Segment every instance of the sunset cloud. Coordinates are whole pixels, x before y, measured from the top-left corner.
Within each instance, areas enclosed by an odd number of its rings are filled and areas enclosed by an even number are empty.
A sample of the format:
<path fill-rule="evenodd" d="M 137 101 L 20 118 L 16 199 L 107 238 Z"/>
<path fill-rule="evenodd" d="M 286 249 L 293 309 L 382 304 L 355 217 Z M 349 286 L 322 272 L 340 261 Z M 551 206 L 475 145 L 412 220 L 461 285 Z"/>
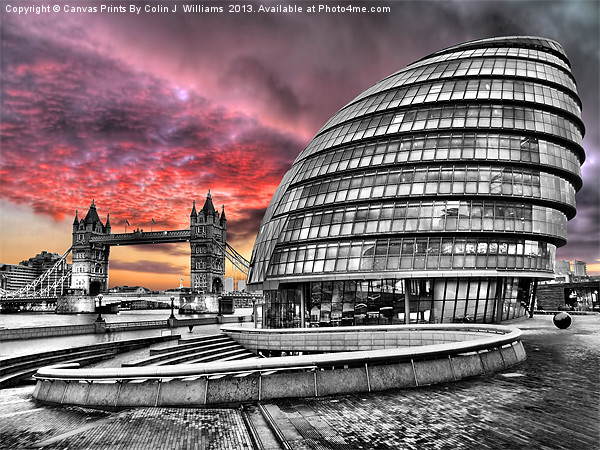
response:
<path fill-rule="evenodd" d="M 559 41 L 568 53 L 583 103 L 583 119 L 587 127 L 584 145 L 588 160 L 583 167 L 584 186 L 577 196 L 577 217 L 569 222 L 568 244 L 556 252 L 559 259 L 599 260 L 600 149 L 599 82 L 599 2 L 520 1 L 448 2 L 376 2 L 391 6 L 390 14 L 321 15 L 157 14 L 61 14 L 17 16 L 1 11 L 0 94 L 0 195 L 5 215 L 25 209 L 41 217 L 52 217 L 56 226 L 40 232 L 33 223 L 4 232 L 13 235 L 22 232 L 31 236 L 27 249 L 4 238 L 1 247 L 3 262 L 16 263 L 43 250 L 64 252 L 70 244 L 70 225 L 77 209 L 81 218 L 94 198 L 103 221 L 109 212 L 114 232 L 124 230 L 125 219 L 134 227 L 149 229 L 153 217 L 159 230 L 187 228 L 193 199 L 201 206 L 209 188 L 216 208 L 226 207 L 228 240 L 249 259 L 260 221 L 282 177 L 319 128 L 337 111 L 372 84 L 427 54 L 460 42 L 498 35 L 540 35 Z M 189 274 L 189 248 L 183 245 L 117 250 L 111 264 L 121 284 L 139 284 L 134 276 L 149 267 L 166 275 L 180 269 Z M 64 233 L 64 248 L 44 248 L 49 234 Z M 170 287 L 171 279 L 147 287 Z M 147 265 L 148 260 L 163 261 L 164 265 Z M 144 282 L 154 283 L 149 275 Z"/>
<path fill-rule="evenodd" d="M 192 198 L 202 201 L 209 188 L 213 190 L 215 201 L 227 204 L 227 213 L 232 225 L 247 216 L 245 209 L 265 208 L 280 179 L 291 164 L 302 144 L 291 135 L 263 126 L 255 119 L 210 103 L 193 92 L 185 92 L 170 83 L 147 74 L 137 73 L 127 66 L 84 49 L 66 48 L 61 43 L 42 43 L 38 37 L 29 37 L 12 25 L 3 35 L 3 47 L 13 49 L 3 63 L 2 94 L 4 111 L 2 125 L 2 196 L 18 205 L 29 205 L 38 213 L 51 215 L 60 221 L 78 209 L 85 210 L 93 197 L 103 212 L 110 212 L 112 225 L 121 226 L 125 221 L 143 223 L 151 216 L 165 228 L 182 228 L 187 226 Z M 67 61 L 61 56 L 66 53 L 73 55 Z M 246 239 L 249 235 L 244 229 L 241 233 Z"/>

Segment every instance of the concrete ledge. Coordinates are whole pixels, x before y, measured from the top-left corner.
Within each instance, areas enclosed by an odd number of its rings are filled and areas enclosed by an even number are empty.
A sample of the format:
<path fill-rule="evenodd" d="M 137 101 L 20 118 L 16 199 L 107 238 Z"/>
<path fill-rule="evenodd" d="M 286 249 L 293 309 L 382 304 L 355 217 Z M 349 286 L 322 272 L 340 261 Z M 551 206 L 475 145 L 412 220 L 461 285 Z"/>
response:
<path fill-rule="evenodd" d="M 83 325 L 59 326 L 27 328 L 4 329 L 0 330 L 0 341 L 9 340 L 16 340 L 37 338 L 55 336 L 75 335 L 84 334 L 94 334 L 96 330 L 95 323 Z"/>
<path fill-rule="evenodd" d="M 443 325 L 430 324 L 410 325 L 375 326 L 323 328 L 281 329 L 257 329 L 224 325 L 220 330 L 251 351 L 280 351 L 293 352 L 308 351 L 333 352 L 363 350 L 371 350 L 403 347 L 411 347 L 469 341 L 506 333 L 505 327 L 496 325 L 460 324 L 447 324 Z"/>
<path fill-rule="evenodd" d="M 47 367 L 39 370 L 36 376 L 38 382 L 33 396 L 43 403 L 75 405 L 108 409 L 138 406 L 194 406 L 256 401 L 289 397 L 310 397 L 412 387 L 447 382 L 500 371 L 527 358 L 520 339 L 521 334 L 519 330 L 503 326 L 461 326 L 457 328 L 438 326 L 434 333 L 443 331 L 447 343 L 373 350 L 377 342 L 366 345 L 371 350 L 342 352 L 234 361 L 219 361 L 202 364 L 186 364 L 170 366 L 138 367 L 99 369 L 77 369 L 69 367 Z M 335 338 L 329 340 L 343 349 L 344 335 L 336 331 Z M 388 327 L 387 332 L 407 332 L 406 327 Z M 313 334 L 304 340 L 305 349 L 311 346 Z M 410 327 L 414 333 L 433 331 Z M 455 332 L 465 340 L 457 343 Z M 384 335 L 378 335 L 379 342 L 385 341 Z M 363 340 L 358 331 L 358 341 Z"/>

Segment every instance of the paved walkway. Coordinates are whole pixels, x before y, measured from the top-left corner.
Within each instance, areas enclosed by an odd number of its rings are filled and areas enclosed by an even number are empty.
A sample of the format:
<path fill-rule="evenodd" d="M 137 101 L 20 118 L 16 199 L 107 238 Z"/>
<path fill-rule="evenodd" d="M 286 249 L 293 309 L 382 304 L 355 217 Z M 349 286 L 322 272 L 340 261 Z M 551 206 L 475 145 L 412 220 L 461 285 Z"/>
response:
<path fill-rule="evenodd" d="M 98 334 L 89 334 L 62 336 L 58 336 L 42 338 L 0 341 L 0 357 L 10 357 L 30 354 L 59 349 L 84 346 L 99 343 L 156 336 L 160 336 L 166 334 L 179 334 L 183 338 L 188 338 L 208 334 L 216 334 L 220 332 L 220 324 L 194 326 L 191 333 L 187 327 L 146 329 L 130 331 L 120 331 Z"/>
<path fill-rule="evenodd" d="M 529 357 L 525 362 L 505 372 L 491 376 L 425 388 L 313 399 L 283 400 L 266 405 L 284 435 L 295 449 L 600 449 L 600 315 L 574 317 L 574 324 L 567 330 L 558 330 L 552 324 L 552 316 L 540 316 L 516 323 L 524 332 L 523 341 Z M 139 449 L 237 449 L 252 448 L 239 409 L 140 408 L 111 413 L 72 407 L 40 407 L 31 398 L 33 385 L 0 391 L 0 448 Z"/>

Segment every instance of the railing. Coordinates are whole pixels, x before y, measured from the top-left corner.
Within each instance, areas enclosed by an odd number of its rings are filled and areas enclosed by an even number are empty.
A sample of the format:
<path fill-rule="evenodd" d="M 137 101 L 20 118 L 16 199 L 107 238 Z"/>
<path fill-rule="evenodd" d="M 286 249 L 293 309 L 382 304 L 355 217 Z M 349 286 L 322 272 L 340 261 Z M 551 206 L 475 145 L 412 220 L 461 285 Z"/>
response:
<path fill-rule="evenodd" d="M 168 321 L 166 320 L 145 321 L 137 322 L 115 322 L 106 324 L 106 328 L 109 330 L 115 330 L 129 328 L 160 328 L 168 326 Z"/>

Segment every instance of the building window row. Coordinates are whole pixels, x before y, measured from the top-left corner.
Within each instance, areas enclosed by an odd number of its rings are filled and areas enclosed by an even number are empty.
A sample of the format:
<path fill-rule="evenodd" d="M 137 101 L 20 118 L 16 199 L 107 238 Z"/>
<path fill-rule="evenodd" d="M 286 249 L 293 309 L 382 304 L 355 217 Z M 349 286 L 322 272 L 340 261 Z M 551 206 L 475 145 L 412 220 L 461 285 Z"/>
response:
<path fill-rule="evenodd" d="M 499 278 L 478 277 L 471 278 L 400 279 L 396 278 L 356 281 L 327 281 L 302 284 L 285 284 L 277 291 L 265 291 L 266 315 L 266 326 L 272 328 L 317 327 L 419 323 L 453 323 L 460 322 L 493 323 L 497 320 L 509 320 L 524 314 L 523 308 L 530 307 L 533 285 L 532 279 L 515 277 Z M 302 290 L 306 291 L 304 303 L 302 301 Z M 302 307 L 305 311 L 304 320 L 302 324 Z"/>
<path fill-rule="evenodd" d="M 549 52 L 526 48 L 512 48 L 502 47 L 490 48 L 488 47 L 451 52 L 440 54 L 411 64 L 409 68 L 414 68 L 433 63 L 452 60 L 459 60 L 469 58 L 494 57 L 507 58 L 517 58 L 529 60 L 535 60 L 548 63 L 559 66 L 570 72 L 570 68 L 566 62 L 562 59 Z"/>
<path fill-rule="evenodd" d="M 384 136 L 390 134 L 454 128 L 477 128 L 484 129 L 505 128 L 522 131 L 543 133 L 563 138 L 582 145 L 582 132 L 574 122 L 556 114 L 531 108 L 496 104 L 492 105 L 473 104 L 469 105 L 462 104 L 434 107 L 414 108 L 397 112 L 374 116 L 358 120 L 336 127 L 314 138 L 297 160 L 303 159 L 326 148 L 371 137 Z"/>
<path fill-rule="evenodd" d="M 412 135 L 398 139 L 386 140 L 372 144 L 361 144 L 317 154 L 303 161 L 293 180 L 305 180 L 322 175 L 354 169 L 383 165 L 390 165 L 431 161 L 483 160 L 529 162 L 566 170 L 579 177 L 581 176 L 580 162 L 575 153 L 565 147 L 538 138 L 480 133 L 454 133 L 450 134 Z"/>
<path fill-rule="evenodd" d="M 449 238 L 417 238 L 362 240 L 349 242 L 323 243 L 277 248 L 272 257 L 268 272 L 269 276 L 309 275 L 336 272 L 388 271 L 461 269 L 492 269 L 510 267 L 516 270 L 552 271 L 555 246 L 542 242 L 528 240 L 475 238 L 469 239 L 447 237 Z"/>
<path fill-rule="evenodd" d="M 566 216 L 559 211 L 541 206 L 499 202 L 466 201 L 462 200 L 413 203 L 400 202 L 360 206 L 350 206 L 328 210 L 293 215 L 288 220 L 286 228 L 280 235 L 280 241 L 286 243 L 300 240 L 369 234 L 440 231 L 470 231 L 523 232 L 554 236 L 562 239 L 566 238 Z"/>
<path fill-rule="evenodd" d="M 351 119 L 375 112 L 379 112 L 405 106 L 443 101 L 470 100 L 506 100 L 525 101 L 558 108 L 566 111 L 578 117 L 581 115 L 581 108 L 574 96 L 558 89 L 529 81 L 504 79 L 491 79 L 471 79 L 451 80 L 411 86 L 379 93 L 347 107 L 333 117 L 322 130 L 327 129 Z"/>
<path fill-rule="evenodd" d="M 402 197 L 441 195 L 472 194 L 535 198 L 554 201 L 569 205 L 575 205 L 575 191 L 573 186 L 565 180 L 554 175 L 525 169 L 507 168 L 454 166 L 446 168 L 424 168 L 384 169 L 353 174 L 346 176 L 320 180 L 292 188 L 284 196 L 278 207 L 276 214 L 286 213 L 298 209 L 350 201 Z"/>
<path fill-rule="evenodd" d="M 560 44 L 555 41 L 549 39 L 529 36 L 500 36 L 462 43 L 439 51 L 429 56 L 434 56 L 453 51 L 471 49 L 490 48 L 529 48 L 536 49 L 552 54 L 557 53 L 559 57 L 563 58 L 567 60 L 565 51 Z"/>
<path fill-rule="evenodd" d="M 429 64 L 418 67 L 409 67 L 381 81 L 365 91 L 352 102 L 357 101 L 375 93 L 411 84 L 447 78 L 492 76 L 511 77 L 520 77 L 550 82 L 565 87 L 573 93 L 577 94 L 576 86 L 570 71 L 557 68 L 542 62 L 513 59 L 500 57 L 496 58 L 486 58 L 455 60 Z"/>

